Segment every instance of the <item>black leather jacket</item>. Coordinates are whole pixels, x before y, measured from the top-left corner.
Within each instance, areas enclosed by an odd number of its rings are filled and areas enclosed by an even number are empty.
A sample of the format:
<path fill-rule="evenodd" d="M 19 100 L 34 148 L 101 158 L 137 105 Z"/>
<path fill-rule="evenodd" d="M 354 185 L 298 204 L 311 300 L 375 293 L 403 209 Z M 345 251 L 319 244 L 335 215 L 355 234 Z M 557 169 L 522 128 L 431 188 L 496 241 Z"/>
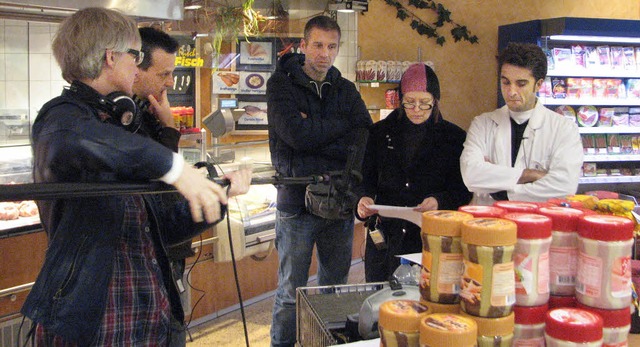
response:
<path fill-rule="evenodd" d="M 49 331 L 83 345 L 90 342 L 100 324 L 106 304 L 108 285 L 111 278 L 114 254 L 122 229 L 124 214 L 124 196 L 107 196 L 103 197 L 73 198 L 37 201 L 42 224 L 47 234 L 49 242 L 44 265 L 22 309 L 22 313 L 33 321 L 44 325 Z M 34 156 L 34 182 L 77 182 L 146 181 L 159 178 L 171 168 L 174 152 L 149 138 L 131 133 L 101 117 L 97 111 L 86 104 L 64 93 L 43 106 L 34 123 L 32 133 L 32 144 Z M 151 226 L 155 249 L 172 306 L 173 315 L 182 322 L 184 315 L 166 255 L 165 245 L 186 240 L 210 226 L 204 223 L 194 223 L 186 200 L 172 193 L 173 198 L 163 198 L 163 194 L 143 194 Z"/>

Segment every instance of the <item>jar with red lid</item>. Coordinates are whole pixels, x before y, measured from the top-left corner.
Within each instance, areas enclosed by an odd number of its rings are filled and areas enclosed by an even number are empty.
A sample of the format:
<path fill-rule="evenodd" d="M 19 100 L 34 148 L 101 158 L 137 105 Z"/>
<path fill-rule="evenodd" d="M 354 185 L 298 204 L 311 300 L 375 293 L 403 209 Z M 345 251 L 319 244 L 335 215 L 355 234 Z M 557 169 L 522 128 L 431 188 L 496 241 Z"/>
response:
<path fill-rule="evenodd" d="M 606 310 L 590 307 L 577 302 L 577 308 L 595 313 L 601 316 L 603 320 L 603 347 L 628 347 L 628 336 L 631 325 L 631 319 L 630 308 L 625 308 L 617 310 Z"/>
<path fill-rule="evenodd" d="M 568 296 L 550 295 L 548 303 L 549 309 L 552 309 L 566 307 L 576 307 L 577 301 L 575 297 L 576 296 Z"/>
<path fill-rule="evenodd" d="M 548 308 L 548 304 L 537 306 L 514 306 L 513 310 L 515 315 L 515 319 L 513 345 L 515 347 L 545 347 L 545 341 L 544 333 L 545 329 L 545 319 Z"/>
<path fill-rule="evenodd" d="M 552 238 L 551 234 L 552 228 L 551 219 L 543 215 L 528 213 L 507 213 L 502 218 L 515 222 L 517 226 L 517 241 L 514 253 L 514 260 L 516 305 L 525 306 L 539 306 L 548 302 L 550 293 L 549 282 L 549 251 Z"/>
<path fill-rule="evenodd" d="M 549 255 L 549 263 L 554 265 L 550 267 L 550 273 L 549 282 L 551 295 L 556 295 L 573 296 L 575 292 L 575 285 L 577 269 L 578 249 L 578 240 L 577 227 L 579 218 L 585 213 L 577 209 L 562 207 L 541 207 L 538 211 L 539 214 L 549 217 L 552 222 L 552 238 Z"/>
<path fill-rule="evenodd" d="M 610 215 L 588 215 L 581 218 L 578 225 L 578 245 L 579 249 L 576 285 L 576 299 L 581 303 L 591 307 L 611 310 L 616 309 L 629 308 L 631 301 L 631 258 L 633 242 L 634 223 L 627 218 Z"/>
<path fill-rule="evenodd" d="M 548 311 L 545 318 L 545 337 L 546 347 L 573 347 L 577 346 L 584 347 L 598 347 L 602 346 L 603 340 L 603 319 L 598 315 L 588 311 L 575 308 L 559 308 Z"/>
<path fill-rule="evenodd" d="M 468 213 L 472 215 L 476 218 L 499 218 L 507 212 L 507 211 L 499 207 L 482 205 L 466 205 L 458 208 L 458 210 L 464 212 Z"/>
<path fill-rule="evenodd" d="M 503 200 L 505 201 L 498 201 L 494 202 L 493 206 L 501 208 L 507 211 L 507 213 L 519 212 L 522 213 L 534 213 L 538 210 L 539 206 L 538 204 L 533 202 L 515 201 Z"/>

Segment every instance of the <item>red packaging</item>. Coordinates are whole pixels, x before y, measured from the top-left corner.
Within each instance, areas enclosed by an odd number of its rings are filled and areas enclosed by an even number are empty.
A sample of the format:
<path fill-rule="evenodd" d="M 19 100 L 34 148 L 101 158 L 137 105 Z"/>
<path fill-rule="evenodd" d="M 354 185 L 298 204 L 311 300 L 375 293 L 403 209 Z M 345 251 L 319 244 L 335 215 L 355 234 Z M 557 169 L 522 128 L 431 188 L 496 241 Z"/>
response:
<path fill-rule="evenodd" d="M 398 108 L 399 106 L 399 98 L 398 91 L 395 89 L 387 89 L 385 93 L 385 100 L 386 108 L 393 109 Z"/>

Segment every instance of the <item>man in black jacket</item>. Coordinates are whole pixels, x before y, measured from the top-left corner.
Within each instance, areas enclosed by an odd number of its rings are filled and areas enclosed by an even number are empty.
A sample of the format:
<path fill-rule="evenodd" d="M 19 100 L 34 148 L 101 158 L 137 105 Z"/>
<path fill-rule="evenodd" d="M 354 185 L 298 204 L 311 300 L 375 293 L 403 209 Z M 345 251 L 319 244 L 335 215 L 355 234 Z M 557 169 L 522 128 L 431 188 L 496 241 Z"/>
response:
<path fill-rule="evenodd" d="M 276 70 L 267 83 L 269 138 L 271 157 L 278 174 L 284 177 L 301 177 L 345 169 L 348 153 L 347 149 L 352 145 L 354 131 L 368 128 L 372 122 L 365 105 L 354 84 L 342 77 L 339 71 L 332 65 L 338 53 L 341 32 L 336 22 L 325 16 L 318 16 L 311 19 L 306 25 L 300 47 L 304 54 L 287 54 L 280 59 Z M 314 244 L 317 248 L 318 264 L 318 285 L 343 284 L 347 282 L 350 265 L 353 239 L 353 217 L 345 219 L 326 219 L 309 212 L 305 207 L 305 187 L 298 185 L 278 186 L 276 229 L 276 238 L 275 242 L 279 257 L 279 283 L 274 304 L 271 337 L 271 346 L 293 346 L 296 341 L 295 299 L 297 287 L 307 285 L 309 270 Z"/>

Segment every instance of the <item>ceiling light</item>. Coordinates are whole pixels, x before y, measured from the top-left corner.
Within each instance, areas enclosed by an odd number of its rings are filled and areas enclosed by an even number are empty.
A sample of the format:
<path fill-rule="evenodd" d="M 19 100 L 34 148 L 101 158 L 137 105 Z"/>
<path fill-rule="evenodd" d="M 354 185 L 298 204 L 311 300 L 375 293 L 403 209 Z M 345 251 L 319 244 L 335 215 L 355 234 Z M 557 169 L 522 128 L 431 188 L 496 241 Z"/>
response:
<path fill-rule="evenodd" d="M 549 38 L 550 40 L 565 41 L 593 42 L 602 42 L 625 43 L 640 43 L 640 37 L 611 37 L 603 36 L 569 35 L 550 35 Z"/>
<path fill-rule="evenodd" d="M 329 3 L 329 11 L 348 12 L 364 12 L 368 11 L 368 0 L 360 1 L 348 1 L 350 0 L 345 1 L 339 0 L 334 3 Z"/>

